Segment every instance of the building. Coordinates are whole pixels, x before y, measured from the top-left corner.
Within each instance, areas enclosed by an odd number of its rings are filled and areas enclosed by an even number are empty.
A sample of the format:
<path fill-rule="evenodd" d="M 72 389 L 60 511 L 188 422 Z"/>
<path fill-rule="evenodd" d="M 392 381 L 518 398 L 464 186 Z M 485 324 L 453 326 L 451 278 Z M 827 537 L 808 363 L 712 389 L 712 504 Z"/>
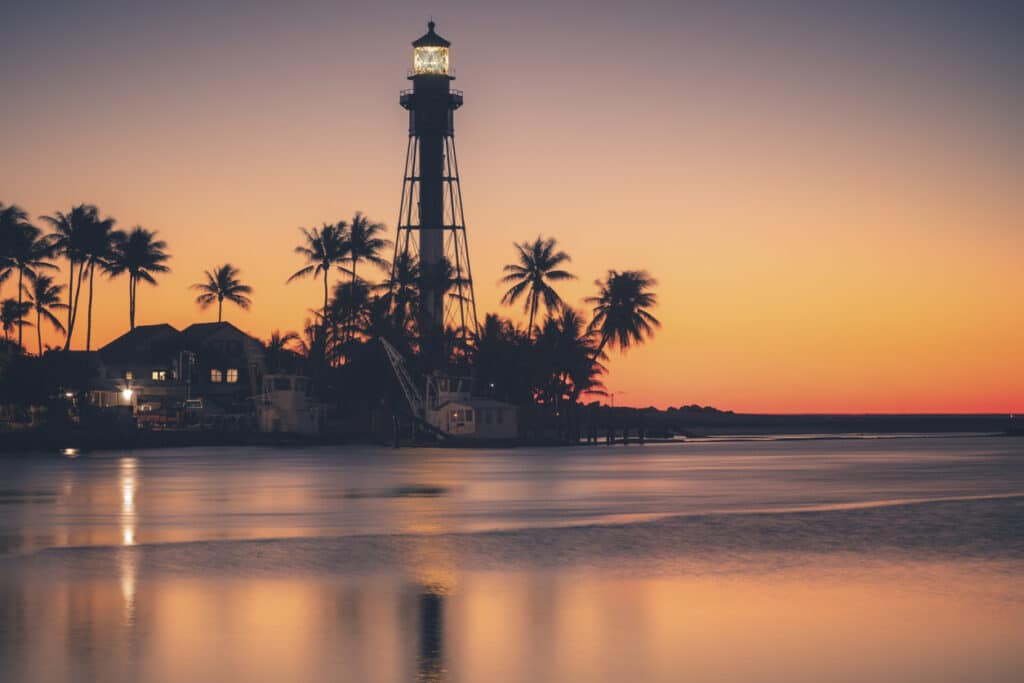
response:
<path fill-rule="evenodd" d="M 91 404 L 103 408 L 130 406 L 139 426 L 181 427 L 191 423 L 208 427 L 252 427 L 255 420 L 254 398 L 260 393 L 265 372 L 264 351 L 261 343 L 227 322 L 193 324 L 181 331 L 168 324 L 139 326 L 98 350 L 98 376 L 90 393 Z"/>
<path fill-rule="evenodd" d="M 472 380 L 438 375 L 428 379 L 424 413 L 425 421 L 447 436 L 469 439 L 506 441 L 516 439 L 518 430 L 518 412 L 516 406 L 487 398 L 473 397 L 471 391 Z"/>
<path fill-rule="evenodd" d="M 257 417 L 260 432 L 282 432 L 302 434 L 317 434 L 321 429 L 324 416 L 324 407 L 311 397 L 311 380 L 307 377 L 285 374 L 269 374 L 263 378 L 263 390 L 256 403 Z"/>
<path fill-rule="evenodd" d="M 136 412 L 159 414 L 171 410 L 185 399 L 185 393 L 179 382 L 179 357 L 183 349 L 180 331 L 168 324 L 140 326 L 107 344 L 96 353 L 97 375 L 90 393 L 90 403 L 99 407 L 129 406 Z"/>
<path fill-rule="evenodd" d="M 466 344 L 478 327 L 467 233 L 462 203 L 462 194 L 454 139 L 455 111 L 463 105 L 463 93 L 450 87 L 454 78 L 449 67 L 450 42 L 435 32 L 435 24 L 431 20 L 426 34 L 413 41 L 413 68 L 409 78 L 413 87 L 400 92 L 399 103 L 408 113 L 408 142 L 394 252 L 392 282 L 400 264 L 405 258 L 418 260 L 420 270 L 420 329 L 426 334 L 439 337 L 446 328 L 453 329 L 460 343 Z"/>

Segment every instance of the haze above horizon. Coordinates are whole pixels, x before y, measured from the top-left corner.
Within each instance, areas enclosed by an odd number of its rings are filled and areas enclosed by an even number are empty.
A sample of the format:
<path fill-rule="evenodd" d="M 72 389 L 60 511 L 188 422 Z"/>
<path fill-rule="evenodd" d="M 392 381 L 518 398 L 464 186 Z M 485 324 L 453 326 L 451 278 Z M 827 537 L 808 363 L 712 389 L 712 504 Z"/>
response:
<path fill-rule="evenodd" d="M 622 404 L 664 407 L 697 403 L 747 413 L 1024 413 L 1024 194 L 1024 11 L 1017 3 L 869 2 L 834 7 L 805 0 L 780 2 L 672 3 L 433 3 L 438 31 L 452 42 L 451 63 L 467 102 L 457 115 L 456 133 L 480 318 L 486 311 L 519 318 L 520 309 L 501 307 L 500 269 L 514 258 L 512 244 L 542 235 L 557 237 L 579 279 L 559 289 L 577 309 L 607 269 L 644 268 L 657 278 L 662 328 L 649 343 L 610 360 L 606 383 Z M 408 120 L 397 99 L 427 17 L 418 3 L 244 3 L 186 1 L 158 7 L 123 2 L 14 4 L 4 11 L 5 39 L 0 45 L 0 80 L 8 105 L 0 111 L 0 202 L 22 205 L 33 217 L 91 202 L 125 229 L 138 224 L 161 234 L 174 258 L 158 287 L 140 287 L 138 322 L 184 325 L 217 315 L 197 310 L 187 287 L 217 263 L 232 262 L 255 289 L 252 311 L 226 310 L 228 320 L 262 339 L 274 329 L 298 329 L 318 300 L 317 282 L 284 283 L 302 263 L 293 253 L 300 227 L 347 219 L 358 209 L 395 229 Z M 93 338 L 104 344 L 128 329 L 127 283 L 120 279 L 98 282 Z"/>

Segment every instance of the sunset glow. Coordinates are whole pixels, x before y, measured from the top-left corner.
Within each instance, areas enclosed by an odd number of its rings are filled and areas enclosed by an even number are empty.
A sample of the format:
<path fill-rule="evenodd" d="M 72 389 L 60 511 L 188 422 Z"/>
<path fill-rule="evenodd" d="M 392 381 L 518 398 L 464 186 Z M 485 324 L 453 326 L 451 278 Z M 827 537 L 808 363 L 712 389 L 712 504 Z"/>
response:
<path fill-rule="evenodd" d="M 661 328 L 651 341 L 625 355 L 612 352 L 606 384 L 622 404 L 668 406 L 697 403 L 746 412 L 1024 412 L 1024 194 L 1024 84 L 1021 49 L 999 11 L 970 13 L 939 5 L 848 14 L 805 1 L 770 16 L 742 3 L 698 12 L 659 2 L 629 10 L 590 3 L 482 5 L 443 1 L 430 7 L 453 42 L 450 66 L 466 99 L 458 120 L 459 162 L 480 319 L 487 311 L 522 319 L 520 307 L 501 306 L 500 268 L 514 259 L 513 242 L 553 235 L 570 255 L 577 280 L 559 287 L 564 299 L 580 309 L 607 269 L 647 269 L 657 280 Z M 225 319 L 263 340 L 275 329 L 298 330 L 320 297 L 316 279 L 284 284 L 298 266 L 299 227 L 349 219 L 358 209 L 395 230 L 408 121 L 397 100 L 410 66 L 409 38 L 422 32 L 424 8 L 329 3 L 255 8 L 242 15 L 216 4 L 186 2 L 165 6 L 69 3 L 60 10 L 25 3 L 5 12 L 0 74 L 7 105 L 0 110 L 0 202 L 22 205 L 33 218 L 87 201 L 126 229 L 142 224 L 169 244 L 171 273 L 139 288 L 138 322 L 176 325 L 216 319 L 216 310 L 199 311 L 188 288 L 213 266 L 230 260 L 254 289 L 252 310 L 225 309 Z M 128 330 L 128 281 L 97 279 L 94 347 Z M 74 348 L 84 348 L 84 330 L 76 329 Z M 59 341 L 46 326 L 44 344 Z"/>

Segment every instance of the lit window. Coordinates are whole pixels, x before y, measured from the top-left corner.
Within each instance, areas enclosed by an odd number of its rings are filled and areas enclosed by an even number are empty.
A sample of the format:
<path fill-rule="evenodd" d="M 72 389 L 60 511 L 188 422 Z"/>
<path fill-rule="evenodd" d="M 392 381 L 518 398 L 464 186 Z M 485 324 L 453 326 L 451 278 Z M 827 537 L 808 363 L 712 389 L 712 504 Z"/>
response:
<path fill-rule="evenodd" d="M 133 372 L 128 370 L 125 374 L 125 379 L 129 381 L 133 380 Z"/>
<path fill-rule="evenodd" d="M 226 381 L 229 383 L 238 383 L 238 370 L 234 368 L 227 369 L 227 374 Z"/>
<path fill-rule="evenodd" d="M 166 371 L 162 370 L 153 370 L 151 374 L 152 381 L 159 381 L 161 382 L 166 381 Z"/>
<path fill-rule="evenodd" d="M 223 381 L 223 374 L 221 370 L 217 369 L 211 369 L 210 374 L 210 379 L 211 383 L 219 383 Z"/>

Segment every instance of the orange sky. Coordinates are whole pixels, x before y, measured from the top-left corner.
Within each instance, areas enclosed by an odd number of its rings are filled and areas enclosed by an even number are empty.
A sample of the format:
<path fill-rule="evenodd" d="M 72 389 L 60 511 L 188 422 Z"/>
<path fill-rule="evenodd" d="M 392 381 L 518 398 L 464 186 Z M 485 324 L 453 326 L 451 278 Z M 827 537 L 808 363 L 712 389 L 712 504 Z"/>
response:
<path fill-rule="evenodd" d="M 661 330 L 651 343 L 611 360 L 607 384 L 624 404 L 664 406 L 695 403 L 753 412 L 1024 412 L 1024 292 L 1023 108 L 1017 60 L 975 45 L 970 22 L 948 51 L 929 32 L 899 41 L 827 15 L 756 22 L 750 10 L 681 17 L 658 3 L 628 15 L 607 10 L 583 17 L 539 6 L 438 11 L 438 32 L 453 41 L 452 62 L 467 104 L 457 114 L 456 135 L 480 314 L 500 310 L 499 267 L 513 257 L 511 242 L 551 235 L 571 254 L 579 281 L 562 288 L 565 299 L 579 306 L 606 269 L 646 268 L 659 280 Z M 46 18 L 26 8 L 12 28 L 25 44 L 53 29 L 54 51 L 33 61 L 0 60 L 0 81 L 17 105 L 0 110 L 0 202 L 20 204 L 34 216 L 89 201 L 127 228 L 140 223 L 170 242 L 173 272 L 156 288 L 140 287 L 139 322 L 183 325 L 217 315 L 198 311 L 187 288 L 205 269 L 230 260 L 257 291 L 250 313 L 227 307 L 226 318 L 256 336 L 298 327 L 319 296 L 316 282 L 283 283 L 301 263 L 292 252 L 303 226 L 349 218 L 356 209 L 395 227 L 407 123 L 396 99 L 412 57 L 408 41 L 423 33 L 421 11 L 390 6 L 361 10 L 325 7 L 204 12 L 188 3 L 176 9 L 66 17 L 69 26 L 46 29 Z M 93 337 L 103 344 L 127 329 L 127 281 L 100 284 Z"/>

